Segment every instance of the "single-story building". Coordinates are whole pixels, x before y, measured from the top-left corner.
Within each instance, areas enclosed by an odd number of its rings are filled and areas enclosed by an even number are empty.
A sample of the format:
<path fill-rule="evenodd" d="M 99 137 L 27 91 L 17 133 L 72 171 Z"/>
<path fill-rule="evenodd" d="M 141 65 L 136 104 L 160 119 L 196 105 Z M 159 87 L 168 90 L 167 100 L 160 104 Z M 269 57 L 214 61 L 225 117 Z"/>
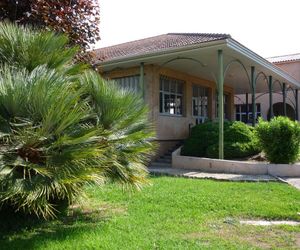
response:
<path fill-rule="evenodd" d="M 220 129 L 219 158 L 223 158 L 223 119 L 236 120 L 236 109 L 234 105 L 235 95 L 245 95 L 251 94 L 251 100 L 246 100 L 251 104 L 251 113 L 256 113 L 256 93 L 269 93 L 270 116 L 273 117 L 273 106 L 272 95 L 273 91 L 281 91 L 285 93 L 287 89 L 292 89 L 296 92 L 300 86 L 300 82 L 280 68 L 244 46 L 226 34 L 170 33 L 95 50 L 96 59 L 95 65 L 102 76 L 106 78 L 113 79 L 123 87 L 129 88 L 141 94 L 150 108 L 150 118 L 155 125 L 157 133 L 157 139 L 160 144 L 160 150 L 158 154 L 161 154 L 177 142 L 184 139 L 188 136 L 190 127 L 207 119 L 218 120 Z M 298 99 L 295 105 L 298 111 Z M 255 124 L 256 116 L 251 122 Z"/>

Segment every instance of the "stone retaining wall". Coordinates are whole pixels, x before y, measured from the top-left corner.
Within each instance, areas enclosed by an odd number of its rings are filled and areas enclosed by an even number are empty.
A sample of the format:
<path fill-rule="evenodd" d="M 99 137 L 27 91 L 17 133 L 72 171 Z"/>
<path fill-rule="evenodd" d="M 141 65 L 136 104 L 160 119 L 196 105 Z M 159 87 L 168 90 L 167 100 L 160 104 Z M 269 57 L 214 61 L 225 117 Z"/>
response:
<path fill-rule="evenodd" d="M 250 175 L 272 175 L 282 177 L 300 177 L 300 164 L 273 164 L 257 162 L 238 161 L 230 160 L 222 160 L 216 159 L 195 157 L 185 156 L 180 156 L 181 147 L 172 153 L 172 167 L 175 168 L 195 170 L 199 170 L 204 172 L 219 173 L 245 174 Z"/>

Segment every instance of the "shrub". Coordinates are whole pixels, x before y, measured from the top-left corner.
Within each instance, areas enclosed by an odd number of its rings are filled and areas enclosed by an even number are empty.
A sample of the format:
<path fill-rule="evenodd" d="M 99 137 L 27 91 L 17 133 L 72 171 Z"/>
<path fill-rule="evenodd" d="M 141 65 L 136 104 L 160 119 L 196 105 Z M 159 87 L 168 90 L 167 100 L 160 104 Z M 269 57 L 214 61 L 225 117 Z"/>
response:
<path fill-rule="evenodd" d="M 294 163 L 298 159 L 300 142 L 300 126 L 297 121 L 292 121 L 286 117 L 275 117 L 269 122 L 263 121 L 261 118 L 256 128 L 257 137 L 262 148 L 265 153 L 268 160 L 272 163 Z"/>
<path fill-rule="evenodd" d="M 227 159 L 241 158 L 251 156 L 256 154 L 259 153 L 259 150 L 255 143 L 251 142 L 247 143 L 233 142 L 224 142 L 224 158 Z M 207 157 L 212 158 L 218 158 L 218 144 L 214 144 L 214 145 L 208 147 L 207 150 Z"/>
<path fill-rule="evenodd" d="M 250 156 L 255 154 L 259 152 L 258 144 L 254 134 L 253 128 L 241 122 L 224 122 L 224 158 L 228 159 L 239 158 Z M 218 131 L 219 127 L 217 122 L 208 122 L 195 126 L 192 130 L 191 135 L 185 142 L 181 152 L 183 154 L 181 155 L 202 157 L 217 158 L 218 156 Z"/>
<path fill-rule="evenodd" d="M 205 157 L 207 148 L 210 145 L 216 144 L 218 141 L 218 124 L 216 123 L 210 122 L 206 122 L 204 123 L 196 126 L 192 128 L 191 134 L 189 138 L 185 141 L 182 149 L 181 152 L 182 155 L 190 156 Z"/>
<path fill-rule="evenodd" d="M 27 214 L 33 214 L 46 219 L 57 216 L 58 211 L 63 212 L 84 190 L 84 186 L 88 184 L 96 184 L 101 185 L 110 180 L 118 181 L 125 185 L 130 185 L 138 188 L 147 181 L 147 174 L 146 165 L 153 150 L 153 130 L 148 118 L 148 110 L 141 98 L 127 91 L 120 91 L 112 83 L 102 79 L 98 73 L 91 71 L 82 71 L 81 65 L 71 63 L 75 50 L 69 50 L 56 41 L 67 41 L 62 36 L 48 33 L 39 33 L 28 28 L 20 28 L 16 26 L 0 24 L 0 209 L 8 207 L 15 211 L 21 211 Z M 38 45 L 37 38 L 41 41 L 40 46 L 34 46 L 37 57 L 42 59 L 32 62 L 23 58 L 35 58 L 29 49 L 29 44 Z M 21 37 L 16 50 L 9 39 L 5 39 L 6 43 L 1 43 L 5 34 L 13 38 Z M 48 51 L 46 57 L 44 51 Z M 41 43 L 46 40 L 47 44 Z"/>

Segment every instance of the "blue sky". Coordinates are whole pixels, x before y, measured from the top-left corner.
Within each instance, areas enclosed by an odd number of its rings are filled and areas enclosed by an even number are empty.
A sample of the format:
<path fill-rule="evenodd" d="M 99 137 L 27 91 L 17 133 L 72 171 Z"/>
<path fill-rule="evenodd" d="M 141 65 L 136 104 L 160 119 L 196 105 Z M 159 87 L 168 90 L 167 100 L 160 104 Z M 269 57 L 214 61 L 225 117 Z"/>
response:
<path fill-rule="evenodd" d="M 137 0 L 100 0 L 101 18 L 100 30 L 101 40 L 96 47 L 102 47 L 171 32 L 214 33 L 226 33 L 231 35 L 235 39 L 255 52 L 265 57 L 296 53 L 300 53 L 300 0 L 294 0 L 194 0 L 151 0 L 147 1 Z"/>

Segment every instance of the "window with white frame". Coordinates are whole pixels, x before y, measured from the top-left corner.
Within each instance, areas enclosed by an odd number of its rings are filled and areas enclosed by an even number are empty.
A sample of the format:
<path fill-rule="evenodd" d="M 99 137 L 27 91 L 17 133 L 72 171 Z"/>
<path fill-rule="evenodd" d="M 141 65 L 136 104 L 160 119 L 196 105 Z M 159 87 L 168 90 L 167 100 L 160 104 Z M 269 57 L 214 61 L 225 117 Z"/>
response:
<path fill-rule="evenodd" d="M 111 79 L 114 80 L 118 86 L 119 86 L 124 89 L 126 89 L 132 91 L 136 93 L 141 93 L 142 91 L 142 89 L 140 85 L 140 76 L 138 75 L 132 75 L 134 76 L 130 76 L 115 78 Z"/>
<path fill-rule="evenodd" d="M 223 98 L 224 102 L 224 119 L 229 120 L 230 120 L 228 112 L 229 105 L 228 107 L 229 95 L 225 93 L 224 94 Z M 215 116 L 217 119 L 218 115 L 218 93 L 216 90 L 216 94 L 215 109 Z"/>
<path fill-rule="evenodd" d="M 236 113 L 236 121 L 241 121 L 245 123 L 250 123 L 252 120 L 252 104 L 248 104 L 248 118 L 247 115 L 247 104 L 237 104 L 235 105 Z M 260 103 L 256 103 L 256 117 L 260 117 L 261 115 L 261 107 Z"/>
<path fill-rule="evenodd" d="M 208 88 L 196 85 L 193 85 L 192 107 L 192 114 L 194 117 L 202 119 L 204 122 L 208 117 Z"/>
<path fill-rule="evenodd" d="M 160 113 L 164 114 L 177 115 L 183 115 L 183 91 L 184 81 L 172 78 L 165 76 L 160 76 Z"/>

